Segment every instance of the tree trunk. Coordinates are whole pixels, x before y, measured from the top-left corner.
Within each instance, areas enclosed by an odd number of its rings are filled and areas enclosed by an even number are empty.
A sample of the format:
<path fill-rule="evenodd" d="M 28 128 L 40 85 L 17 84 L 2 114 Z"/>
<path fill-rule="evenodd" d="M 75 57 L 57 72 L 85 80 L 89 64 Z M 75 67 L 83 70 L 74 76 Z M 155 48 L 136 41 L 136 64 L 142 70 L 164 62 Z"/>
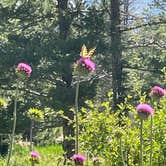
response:
<path fill-rule="evenodd" d="M 68 37 L 71 23 L 72 20 L 68 14 L 68 0 L 58 0 L 58 10 L 59 32 L 59 38 L 65 41 L 67 38 Z M 64 139 L 63 144 L 63 149 L 65 153 L 64 156 L 65 160 L 64 161 L 64 166 L 66 163 L 66 158 L 71 158 L 69 157 L 73 156 L 75 147 L 74 134 L 74 129 L 73 124 L 69 123 L 69 121 L 65 119 L 63 121 L 63 135 Z M 62 74 L 62 78 L 66 83 L 66 87 L 63 88 L 67 88 L 67 92 L 65 97 L 67 102 L 69 99 L 70 101 L 72 91 L 71 89 L 72 75 L 64 73 Z M 68 108 L 64 110 L 64 116 L 66 116 L 70 119 L 73 120 L 74 118 L 74 113 L 69 110 L 71 105 L 67 106 L 66 104 L 66 108 Z M 74 102 L 73 100 L 73 104 L 74 106 Z"/>
<path fill-rule="evenodd" d="M 73 123 L 69 123 L 69 121 L 68 120 L 64 120 L 63 127 L 63 135 L 64 139 L 63 144 L 63 148 L 65 152 L 64 157 L 67 158 L 71 158 L 75 152 L 74 149 L 75 151 L 75 145 L 74 134 L 75 136 L 74 130 Z M 68 117 L 68 118 L 72 120 L 74 119 L 74 115 L 73 112 L 72 112 L 69 110 L 65 110 L 65 111 L 64 115 Z"/>
<path fill-rule="evenodd" d="M 120 1 L 118 0 L 111 0 L 111 44 L 112 62 L 112 79 L 113 97 L 113 108 L 116 109 L 116 105 L 122 101 L 123 101 L 123 95 L 122 97 L 123 92 L 122 85 L 122 55 L 121 40 L 120 23 Z"/>
<path fill-rule="evenodd" d="M 67 11 L 68 7 L 68 0 L 58 0 L 58 15 L 59 27 L 60 39 L 66 40 L 67 37 L 69 32 L 70 26 L 70 19 L 68 19 Z"/>

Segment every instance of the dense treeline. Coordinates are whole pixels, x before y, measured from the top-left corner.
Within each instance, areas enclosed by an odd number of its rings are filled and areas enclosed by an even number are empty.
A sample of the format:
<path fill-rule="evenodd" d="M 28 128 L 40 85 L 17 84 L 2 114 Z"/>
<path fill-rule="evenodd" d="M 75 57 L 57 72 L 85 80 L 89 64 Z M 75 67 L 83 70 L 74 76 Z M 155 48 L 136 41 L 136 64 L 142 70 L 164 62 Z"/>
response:
<path fill-rule="evenodd" d="M 79 56 L 81 46 L 85 43 L 90 48 L 96 45 L 95 60 L 97 69 L 93 76 L 81 80 L 80 102 L 80 106 L 84 105 L 84 99 L 95 99 L 97 101 L 103 100 L 107 92 L 113 90 L 113 105 L 121 102 L 128 93 L 133 93 L 133 87 L 137 84 L 140 89 L 147 91 L 149 87 L 155 84 L 164 86 L 162 79 L 163 75 L 161 69 L 165 66 L 166 62 L 165 41 L 164 43 L 166 17 L 164 9 L 164 0 L 156 0 L 149 5 L 148 11 L 136 15 L 133 9 L 134 5 L 134 1 L 127 0 L 119 1 L 112 0 L 94 1 L 91 5 L 83 0 L 76 0 L 72 1 L 66 0 L 59 0 L 55 1 L 49 0 L 42 1 L 38 0 L 33 1 L 19 0 L 5 1 L 2 0 L 0 4 L 0 95 L 6 97 L 9 103 L 7 112 L 0 112 L 1 129 L 0 133 L 11 132 L 11 120 L 13 109 L 13 98 L 15 93 L 16 85 L 15 66 L 20 62 L 25 62 L 31 65 L 33 69 L 32 77 L 27 80 L 26 84 L 19 86 L 18 116 L 17 129 L 17 133 L 23 133 L 26 138 L 29 131 L 29 122 L 24 113 L 31 107 L 37 107 L 44 111 L 45 115 L 45 124 L 41 126 L 40 123 L 35 126 L 41 128 L 54 127 L 63 125 L 63 132 L 64 136 L 74 136 L 73 124 L 68 125 L 66 118 L 63 120 L 56 114 L 58 110 L 64 110 L 64 115 L 73 120 L 73 114 L 69 109 L 74 105 L 75 85 L 75 78 L 72 73 L 72 67 L 73 63 Z M 65 139 L 64 144 L 64 150 L 74 148 L 74 141 Z"/>

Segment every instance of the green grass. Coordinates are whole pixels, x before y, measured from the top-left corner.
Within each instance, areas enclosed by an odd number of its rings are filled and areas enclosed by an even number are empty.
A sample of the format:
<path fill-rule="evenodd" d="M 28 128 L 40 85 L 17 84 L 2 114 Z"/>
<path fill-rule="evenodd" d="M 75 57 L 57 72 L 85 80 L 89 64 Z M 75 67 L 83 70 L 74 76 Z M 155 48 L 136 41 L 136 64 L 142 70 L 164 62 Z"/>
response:
<path fill-rule="evenodd" d="M 34 147 L 34 150 L 39 152 L 41 157 L 40 162 L 39 164 L 35 164 L 35 166 L 64 166 L 63 163 L 64 160 L 63 155 L 63 151 L 62 146 L 57 144 L 57 145 L 44 146 L 40 146 Z M 28 146 L 16 145 L 15 144 L 14 154 L 13 152 L 12 161 L 12 165 L 10 166 L 31 166 L 30 157 L 29 147 Z M 4 157 L 3 159 L 0 155 L 0 166 L 6 166 L 7 155 L 5 158 Z M 86 160 L 85 166 L 93 166 L 92 161 L 88 160 Z M 74 162 L 68 160 L 66 166 L 74 166 Z M 99 166 L 107 166 L 104 163 Z"/>
<path fill-rule="evenodd" d="M 34 150 L 38 151 L 39 153 L 43 155 L 47 154 L 51 154 L 60 155 L 58 156 L 63 155 L 63 150 L 61 145 L 51 145 L 49 146 L 39 146 L 34 148 Z"/>
<path fill-rule="evenodd" d="M 63 159 L 63 153 L 62 146 L 60 145 L 51 145 L 49 146 L 44 146 L 34 147 L 34 150 L 39 152 L 41 157 L 40 164 L 39 162 L 38 166 L 56 166 L 58 161 Z M 15 148 L 12 159 L 12 166 L 30 166 L 31 164 L 30 159 L 29 161 L 30 157 L 29 147 L 27 146 L 16 145 Z M 0 157 L 0 166 L 6 166 L 6 162 L 7 156 L 4 158 Z M 58 165 L 61 166 L 62 164 Z"/>

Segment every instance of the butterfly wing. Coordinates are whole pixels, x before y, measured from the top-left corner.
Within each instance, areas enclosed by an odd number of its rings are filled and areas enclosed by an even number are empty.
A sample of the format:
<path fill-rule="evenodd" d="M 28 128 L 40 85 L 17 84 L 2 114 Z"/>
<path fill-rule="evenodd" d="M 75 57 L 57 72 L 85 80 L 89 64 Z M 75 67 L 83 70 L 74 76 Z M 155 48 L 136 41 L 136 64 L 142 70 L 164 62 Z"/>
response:
<path fill-rule="evenodd" d="M 88 52 L 87 57 L 89 57 L 90 58 L 94 53 L 96 49 L 96 47 L 94 47 Z"/>
<path fill-rule="evenodd" d="M 88 53 L 87 49 L 85 45 L 86 44 L 84 44 L 81 49 L 81 53 L 80 53 L 82 57 L 87 57 Z"/>

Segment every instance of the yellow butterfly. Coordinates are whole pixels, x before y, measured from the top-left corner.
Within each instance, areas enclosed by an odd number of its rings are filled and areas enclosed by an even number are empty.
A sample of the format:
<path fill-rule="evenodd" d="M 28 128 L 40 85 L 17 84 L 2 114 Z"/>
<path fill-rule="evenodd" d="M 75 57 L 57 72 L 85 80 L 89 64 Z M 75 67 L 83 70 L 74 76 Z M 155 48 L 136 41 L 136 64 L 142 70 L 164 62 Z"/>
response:
<path fill-rule="evenodd" d="M 81 57 L 90 58 L 94 53 L 96 49 L 96 47 L 94 47 L 91 49 L 89 50 L 91 51 L 88 51 L 86 46 L 84 45 L 86 44 L 84 44 L 81 49 L 80 57 L 81 55 Z"/>

